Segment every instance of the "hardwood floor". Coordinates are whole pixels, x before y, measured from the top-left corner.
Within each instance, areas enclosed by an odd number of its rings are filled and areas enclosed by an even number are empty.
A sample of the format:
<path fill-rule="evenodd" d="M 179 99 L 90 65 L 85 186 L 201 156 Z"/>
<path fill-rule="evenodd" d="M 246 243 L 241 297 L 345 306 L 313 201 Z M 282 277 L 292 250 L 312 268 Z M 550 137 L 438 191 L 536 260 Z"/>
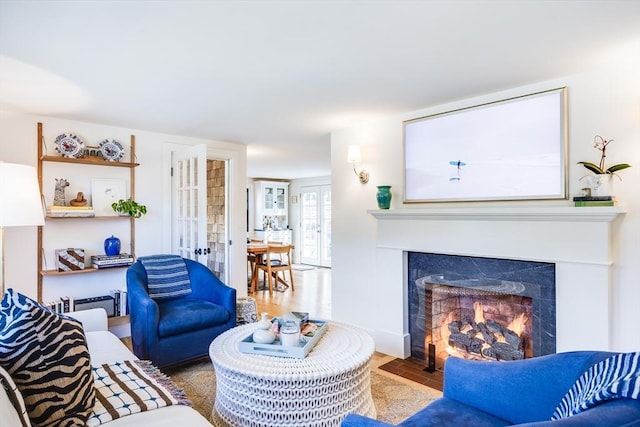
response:
<path fill-rule="evenodd" d="M 284 313 L 292 311 L 297 311 L 308 312 L 312 318 L 323 319 L 331 319 L 331 270 L 327 268 L 314 268 L 314 269 L 303 271 L 294 270 L 294 277 L 295 291 L 287 289 L 283 292 L 274 291 L 271 295 L 267 290 L 260 290 L 248 295 L 256 299 L 258 315 L 263 312 L 267 312 L 271 316 L 280 316 Z"/>

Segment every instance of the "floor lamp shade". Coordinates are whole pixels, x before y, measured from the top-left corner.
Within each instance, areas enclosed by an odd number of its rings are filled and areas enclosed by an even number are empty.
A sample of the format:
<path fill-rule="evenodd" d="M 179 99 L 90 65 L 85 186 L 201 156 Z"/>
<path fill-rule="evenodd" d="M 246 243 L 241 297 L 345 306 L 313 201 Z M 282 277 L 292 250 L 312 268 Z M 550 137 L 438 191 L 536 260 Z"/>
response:
<path fill-rule="evenodd" d="M 0 227 L 27 226 L 44 225 L 43 209 L 39 185 L 36 170 L 33 166 L 0 162 Z"/>
<path fill-rule="evenodd" d="M 31 166 L 0 162 L 0 269 L 0 287 L 3 295 L 5 291 L 5 247 L 4 228 L 8 227 L 44 225 L 43 207 L 36 169 Z"/>

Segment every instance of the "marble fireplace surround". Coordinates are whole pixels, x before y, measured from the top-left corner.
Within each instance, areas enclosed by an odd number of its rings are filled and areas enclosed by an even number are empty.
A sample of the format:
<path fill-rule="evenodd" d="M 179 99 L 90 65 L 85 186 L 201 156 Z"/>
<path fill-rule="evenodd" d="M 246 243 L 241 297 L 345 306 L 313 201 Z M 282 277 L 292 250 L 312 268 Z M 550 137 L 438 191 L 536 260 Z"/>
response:
<path fill-rule="evenodd" d="M 615 258 L 615 225 L 624 215 L 623 207 L 588 207 L 554 206 L 508 208 L 504 207 L 371 210 L 367 212 L 377 220 L 376 253 L 376 264 L 386 267 L 376 271 L 376 289 L 381 290 L 380 301 L 385 301 L 387 321 L 373 332 L 378 351 L 398 357 L 410 357 L 410 340 L 407 317 L 407 252 L 416 252 L 483 257 L 555 263 L 556 269 L 556 348 L 558 352 L 584 349 L 607 350 L 611 348 L 612 268 Z"/>

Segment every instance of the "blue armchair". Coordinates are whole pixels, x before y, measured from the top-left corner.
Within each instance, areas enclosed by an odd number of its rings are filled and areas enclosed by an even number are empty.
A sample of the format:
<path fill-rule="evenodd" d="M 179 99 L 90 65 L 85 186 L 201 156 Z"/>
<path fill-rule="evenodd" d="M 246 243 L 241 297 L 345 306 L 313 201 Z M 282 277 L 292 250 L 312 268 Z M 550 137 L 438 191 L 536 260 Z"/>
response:
<path fill-rule="evenodd" d="M 184 258 L 191 288 L 191 294 L 165 299 L 155 299 L 149 296 L 147 271 L 140 260 L 128 268 L 126 276 L 133 351 L 138 358 L 151 360 L 159 368 L 178 364 L 207 355 L 209 346 L 215 337 L 236 325 L 236 290 L 223 284 L 206 266 L 194 261 Z"/>
<path fill-rule="evenodd" d="M 558 404 L 580 376 L 593 365 L 614 354 L 606 352 L 582 351 L 555 354 L 517 361 L 501 362 L 471 361 L 453 357 L 448 358 L 445 364 L 443 397 L 434 401 L 398 425 L 405 427 L 436 427 L 459 426 L 491 427 L 516 425 L 530 427 L 587 427 L 640 426 L 640 401 L 632 399 L 619 399 L 605 401 L 576 415 L 554 421 L 550 420 Z M 381 427 L 389 424 L 351 413 L 343 420 L 342 427 Z"/>

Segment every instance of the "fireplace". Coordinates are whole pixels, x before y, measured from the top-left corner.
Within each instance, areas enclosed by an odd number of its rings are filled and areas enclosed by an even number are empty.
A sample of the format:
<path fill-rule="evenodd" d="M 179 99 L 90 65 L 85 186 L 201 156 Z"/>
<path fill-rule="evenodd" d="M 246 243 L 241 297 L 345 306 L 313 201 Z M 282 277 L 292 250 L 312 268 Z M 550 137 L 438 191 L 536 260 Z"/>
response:
<path fill-rule="evenodd" d="M 408 320 L 412 357 L 424 359 L 432 368 L 441 369 L 448 355 L 484 360 L 512 360 L 554 353 L 556 349 L 555 300 L 555 266 L 548 263 L 428 253 L 408 252 Z"/>
<path fill-rule="evenodd" d="M 611 243 L 618 221 L 625 215 L 622 208 L 582 208 L 558 206 L 486 207 L 442 207 L 368 211 L 377 221 L 374 259 L 379 267 L 372 275 L 372 305 L 385 308 L 385 315 L 366 321 L 375 339 L 377 351 L 404 359 L 411 356 L 415 325 L 409 322 L 408 310 L 418 310 L 411 303 L 416 280 L 428 276 L 444 275 L 448 281 L 454 272 L 467 280 L 489 279 L 520 283 L 526 288 L 526 296 L 532 298 L 531 350 L 533 356 L 556 352 L 587 349 L 610 349 L 612 310 L 611 289 L 615 250 Z M 426 264 L 415 264 L 414 253 L 453 257 L 444 262 L 449 266 L 452 260 L 464 260 L 456 269 L 432 268 Z M 509 267 L 500 274 L 494 276 L 495 268 L 502 261 L 518 268 Z M 487 260 L 485 265 L 474 264 L 478 259 Z M 543 281 L 537 280 L 543 272 L 548 273 Z M 424 354 L 424 331 L 421 348 Z"/>

